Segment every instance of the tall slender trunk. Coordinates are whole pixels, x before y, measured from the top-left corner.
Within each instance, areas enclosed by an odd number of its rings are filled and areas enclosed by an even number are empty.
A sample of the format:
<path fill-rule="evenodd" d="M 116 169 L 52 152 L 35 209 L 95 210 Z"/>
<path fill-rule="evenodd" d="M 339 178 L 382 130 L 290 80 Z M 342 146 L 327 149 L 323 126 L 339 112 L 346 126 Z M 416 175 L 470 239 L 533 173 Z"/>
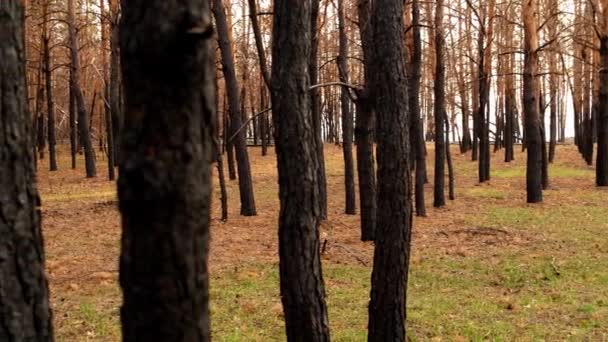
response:
<path fill-rule="evenodd" d="M 538 94 L 539 90 L 537 75 L 538 65 L 538 38 L 537 33 L 536 0 L 524 0 L 522 8 L 522 12 L 524 27 L 524 51 L 525 55 L 523 80 L 525 128 L 527 151 L 527 169 L 526 173 L 527 185 L 527 199 L 528 203 L 533 203 L 542 202 L 542 148 Z"/>
<path fill-rule="evenodd" d="M 225 9 L 222 0 L 213 0 L 213 12 L 217 28 L 218 38 L 222 59 L 222 70 L 224 77 L 228 99 L 228 104 L 230 115 L 230 128 L 228 138 L 233 140 L 237 165 L 239 187 L 241 206 L 241 215 L 246 216 L 256 216 L 256 207 L 254 198 L 252 178 L 246 139 L 246 131 L 242 130 L 238 131 L 242 125 L 242 117 L 241 104 L 244 99 L 240 97 L 239 89 L 235 69 L 234 57 L 231 44 L 229 28 L 227 23 Z"/>
<path fill-rule="evenodd" d="M 49 302 L 48 284 L 44 269 L 45 257 L 40 218 L 40 200 L 37 189 L 32 148 L 31 122 L 27 106 L 26 63 L 24 33 L 24 11 L 23 2 L 19 0 L 4 0 L 0 6 L 0 78 L 2 85 L 0 89 L 0 164 L 0 234 L 2 238 L 0 242 L 0 287 L 2 295 L 0 295 L 0 341 L 28 341 L 53 342 L 52 317 Z"/>
<path fill-rule="evenodd" d="M 445 99 L 445 69 L 443 57 L 444 42 L 443 37 L 443 0 L 437 0 L 436 4 L 434 24 L 435 58 L 434 104 L 435 132 L 435 161 L 434 184 L 434 207 L 441 207 L 445 206 L 445 164 L 446 160 L 445 127 L 446 118 Z"/>
<path fill-rule="evenodd" d="M 272 76 L 271 87 L 275 143 L 279 180 L 280 213 L 279 220 L 279 260 L 281 297 L 285 319 L 287 341 L 329 341 L 329 328 L 324 285 L 321 267 L 319 235 L 319 215 L 320 211 L 317 170 L 319 164 L 316 143 L 315 131 L 310 102 L 309 66 L 311 51 L 311 2 L 298 0 L 276 0 L 274 10 L 272 56 Z"/>
<path fill-rule="evenodd" d="M 596 182 L 597 186 L 608 186 L 608 0 L 602 0 L 602 29 L 600 39 L 600 61 L 601 65 L 599 73 L 599 95 L 598 118 L 598 143 L 596 161 Z"/>
<path fill-rule="evenodd" d="M 373 57 L 372 34 L 370 23 L 370 0 L 357 0 L 357 8 L 359 23 L 359 27 L 364 58 L 364 70 L 365 84 L 364 89 L 357 94 L 356 109 L 357 114 L 355 131 L 355 135 L 357 162 L 357 168 L 359 183 L 359 188 L 361 224 L 361 241 L 374 241 L 375 235 L 377 214 L 375 164 L 373 147 L 374 137 L 374 106 L 373 101 L 370 97 L 369 83 L 371 76 L 370 62 Z"/>
<path fill-rule="evenodd" d="M 311 96 L 311 105 L 315 134 L 315 140 L 318 163 L 317 175 L 318 179 L 320 213 L 319 214 L 321 219 L 326 219 L 328 211 L 327 194 L 327 185 L 324 152 L 324 143 L 322 138 L 321 125 L 322 121 L 321 100 L 318 89 L 314 89 L 310 92 Z M 318 59 L 319 33 L 317 29 L 319 12 L 320 0 L 312 0 L 311 5 L 311 54 L 309 60 L 309 75 L 311 84 L 316 84 L 318 81 Z M 352 170 L 352 152 L 351 154 L 351 172 Z M 354 182 L 353 184 L 353 195 L 354 193 Z M 347 183 L 347 193 L 349 190 Z M 352 204 L 354 211 L 354 202 Z"/>
<path fill-rule="evenodd" d="M 76 32 L 74 13 L 74 0 L 67 0 L 68 25 L 71 69 L 72 74 L 70 87 L 73 92 L 77 110 L 78 124 L 80 139 L 83 145 L 85 156 L 85 165 L 87 178 L 91 178 L 96 176 L 96 170 L 94 152 L 93 146 L 91 141 L 89 125 L 89 117 L 85 105 L 84 96 L 80 84 L 80 66 L 79 53 Z"/>
<path fill-rule="evenodd" d="M 409 103 L 412 123 L 411 136 L 414 137 L 409 140 L 413 143 L 411 150 L 415 157 L 415 201 L 416 215 L 422 217 L 426 216 L 426 208 L 425 201 L 424 186 L 426 179 L 426 146 L 424 138 L 423 125 L 421 117 L 420 102 L 420 88 L 422 57 L 422 46 L 420 28 L 420 15 L 419 0 L 413 0 L 411 5 L 412 7 L 412 37 L 411 74 L 409 87 Z"/>
<path fill-rule="evenodd" d="M 345 213 L 351 215 L 356 215 L 354 169 L 354 163 L 352 151 L 353 135 L 353 115 L 350 106 L 349 90 L 345 87 L 341 87 L 341 103 L 342 125 L 342 145 L 344 161 L 345 203 Z M 340 81 L 345 83 L 349 83 L 349 76 L 347 59 L 348 55 L 348 39 L 345 26 L 346 24 L 344 4 L 344 0 L 338 0 L 339 36 L 339 52 L 337 61 Z"/>
<path fill-rule="evenodd" d="M 389 341 L 405 341 L 406 305 L 412 218 L 412 209 L 409 158 L 409 129 L 408 86 L 404 81 L 408 77 L 406 69 L 407 53 L 405 44 L 403 16 L 404 12 L 404 2 L 400 0 L 374 0 L 371 6 L 372 37 L 374 54 L 369 61 L 371 71 L 370 87 L 375 104 L 378 128 L 377 144 L 378 166 L 378 207 L 384 210 L 378 210 L 369 312 L 368 331 L 368 341 L 378 342 Z"/>

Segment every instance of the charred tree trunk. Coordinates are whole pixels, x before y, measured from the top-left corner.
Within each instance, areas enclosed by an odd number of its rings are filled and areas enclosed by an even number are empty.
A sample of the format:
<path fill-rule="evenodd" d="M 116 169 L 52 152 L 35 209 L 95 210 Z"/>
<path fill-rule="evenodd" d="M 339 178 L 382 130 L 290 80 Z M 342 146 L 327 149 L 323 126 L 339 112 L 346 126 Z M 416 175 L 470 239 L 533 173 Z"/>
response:
<path fill-rule="evenodd" d="M 296 0 L 276 0 L 274 10 L 272 56 L 272 76 L 271 87 L 275 143 L 278 164 L 280 208 L 279 229 L 280 287 L 288 341 L 329 341 L 329 328 L 324 285 L 321 267 L 319 235 L 319 219 L 320 213 L 317 170 L 318 160 L 315 131 L 310 102 L 309 83 L 309 67 L 311 51 L 311 2 Z"/>
<path fill-rule="evenodd" d="M 110 113 L 110 118 L 105 120 L 110 124 L 111 136 L 113 141 L 108 140 L 108 145 L 113 142 L 112 153 L 113 165 L 117 167 L 120 154 L 120 135 L 123 118 L 121 102 L 122 86 L 120 71 L 120 59 L 118 26 L 119 14 L 119 7 L 115 0 L 110 0 L 111 21 L 110 26 L 110 87 L 109 91 Z M 110 153 L 110 147 L 107 152 Z M 108 137 L 110 134 L 108 130 Z"/>
<path fill-rule="evenodd" d="M 54 100 L 52 82 L 51 56 L 50 47 L 50 33 L 48 30 L 47 24 L 50 18 L 48 18 L 48 4 L 46 1 L 43 5 L 43 39 L 42 43 L 44 67 L 46 93 L 47 111 L 47 127 L 49 156 L 49 167 L 50 171 L 58 171 L 56 151 L 56 136 Z"/>
<path fill-rule="evenodd" d="M 0 298 L 0 341 L 20 341 L 53 342 L 53 332 L 48 285 L 44 270 L 45 255 L 40 222 L 40 200 L 36 186 L 34 163 L 35 156 L 31 148 L 34 142 L 31 135 L 30 116 L 27 109 L 25 44 L 24 39 L 24 10 L 22 0 L 4 0 L 0 6 L 0 97 L 0 175 L 0 234 L 2 238 L 0 242 L 0 287 L 2 294 Z"/>
<path fill-rule="evenodd" d="M 328 210 L 327 195 L 327 185 L 325 165 L 324 150 L 321 127 L 322 122 L 321 99 L 318 88 L 311 90 L 311 104 L 315 133 L 315 141 L 318 159 L 319 163 L 317 171 L 319 193 L 320 219 L 326 219 Z M 311 54 L 309 60 L 309 73 L 311 85 L 318 83 L 318 59 L 319 33 L 317 29 L 320 1 L 318 0 L 312 0 L 311 5 Z M 347 213 L 349 213 L 348 209 L 348 192 L 347 195 Z M 351 153 L 351 174 L 352 172 L 352 151 Z M 353 197 L 354 195 L 354 182 L 353 184 Z M 354 201 L 352 207 L 354 212 Z M 349 190 L 347 183 L 347 193 Z"/>
<path fill-rule="evenodd" d="M 608 186 L 608 1 L 602 0 L 602 22 L 603 20 L 602 34 L 600 37 L 600 61 L 601 65 L 599 73 L 599 97 L 598 120 L 598 147 L 596 159 L 596 182 L 597 186 Z"/>
<path fill-rule="evenodd" d="M 69 75 L 69 85 L 70 83 L 69 92 L 69 110 L 70 132 L 70 143 L 71 165 L 71 169 L 76 169 L 76 158 L 78 146 L 77 138 L 78 140 L 76 112 L 74 92 L 71 85 L 74 81 L 73 80 L 74 74 L 73 76 L 72 68 L 70 68 Z"/>
<path fill-rule="evenodd" d="M 406 296 L 409 262 L 412 216 L 411 190 L 409 160 L 409 120 L 407 75 L 405 62 L 407 61 L 403 24 L 404 2 L 400 0 L 375 0 L 371 6 L 372 37 L 374 54 L 370 61 L 371 73 L 370 88 L 375 101 L 378 129 L 377 145 L 378 157 L 378 208 L 384 209 L 378 211 L 369 313 L 368 330 L 368 341 L 380 342 L 387 341 L 405 341 Z"/>
<path fill-rule="evenodd" d="M 70 88 L 72 89 L 77 110 L 78 124 L 80 139 L 83 145 L 85 156 L 85 165 L 87 178 L 91 178 L 96 176 L 96 170 L 94 153 L 94 149 L 91 141 L 89 123 L 89 117 L 85 105 L 84 96 L 80 84 L 80 68 L 79 53 L 77 41 L 74 13 L 74 0 L 67 0 L 68 11 L 68 26 L 70 50 L 71 73 L 72 73 Z"/>
<path fill-rule="evenodd" d="M 442 23 L 443 19 L 443 0 L 437 0 L 436 5 L 434 25 L 435 41 L 435 67 L 434 94 L 435 141 L 435 161 L 434 184 L 434 207 L 441 207 L 445 206 L 445 179 L 446 145 L 445 140 L 446 133 L 444 129 L 447 120 L 445 105 L 445 69 L 443 57 L 443 27 Z"/>
<path fill-rule="evenodd" d="M 448 174 L 449 186 L 448 184 L 449 192 L 449 199 L 453 201 L 455 198 L 455 177 L 453 164 L 450 147 L 449 138 L 446 144 L 446 158 L 448 170 Z M 445 120 L 445 124 L 446 136 L 450 129 L 450 124 L 446 114 L 444 114 Z"/>
<path fill-rule="evenodd" d="M 420 15 L 419 0 L 412 0 L 412 39 L 411 74 L 409 87 L 409 103 L 412 123 L 410 140 L 413 144 L 410 149 L 415 156 L 415 201 L 416 215 L 422 217 L 426 216 L 426 210 L 424 189 L 424 185 L 426 181 L 426 147 L 424 138 L 423 125 L 421 117 L 420 102 L 420 86 L 422 59 L 422 46 L 420 28 Z"/>
<path fill-rule="evenodd" d="M 345 201 L 345 213 L 351 215 L 356 215 L 356 206 L 354 172 L 354 163 L 352 151 L 353 135 L 353 115 L 350 106 L 349 90 L 345 87 L 341 87 L 341 94 L 342 133 L 342 145 L 344 161 Z M 348 66 L 347 60 L 348 54 L 348 38 L 346 32 L 346 24 L 344 4 L 344 0 L 338 0 L 339 36 L 339 54 L 337 59 L 340 82 L 349 83 Z"/>
<path fill-rule="evenodd" d="M 245 101 L 240 96 L 235 69 L 234 57 L 229 36 L 229 28 L 227 24 L 225 9 L 222 0 L 213 0 L 213 12 L 217 28 L 218 38 L 222 59 L 222 66 L 228 99 L 228 104 L 230 115 L 230 133 L 227 138 L 233 140 L 237 165 L 239 188 L 241 204 L 241 215 L 246 216 L 256 216 L 256 209 L 249 158 L 247 149 L 246 134 L 246 130 L 239 130 L 242 125 L 241 101 Z"/>
<path fill-rule="evenodd" d="M 123 1 L 120 38 L 125 99 L 125 110 L 118 190 L 123 231 L 120 264 L 120 284 L 123 290 L 123 305 L 121 309 L 122 334 L 124 341 L 210 341 L 208 298 L 208 253 L 211 182 L 211 164 L 213 145 L 214 106 L 212 28 L 209 1 L 195 0 L 168 2 L 161 0 Z"/>
<path fill-rule="evenodd" d="M 373 53 L 372 40 L 370 22 L 370 5 L 369 0 L 357 0 L 357 11 L 359 22 L 359 27 L 364 58 L 364 64 L 365 88 L 357 94 L 356 109 L 357 114 L 355 131 L 355 135 L 357 162 L 357 170 L 359 182 L 359 188 L 361 224 L 361 241 L 373 241 L 375 236 L 377 207 L 376 206 L 376 183 L 375 164 L 373 147 L 374 139 L 374 120 L 373 99 L 370 98 L 369 88 L 370 74 L 370 64 Z"/>
<path fill-rule="evenodd" d="M 542 149 L 541 134 L 538 93 L 539 95 L 539 89 L 537 76 L 538 64 L 538 47 L 537 24 L 536 10 L 537 6 L 535 0 L 524 0 L 522 11 L 524 26 L 524 54 L 525 52 L 523 80 L 525 128 L 525 133 L 527 148 L 527 169 L 526 173 L 527 193 L 527 203 L 533 203 L 542 202 Z"/>

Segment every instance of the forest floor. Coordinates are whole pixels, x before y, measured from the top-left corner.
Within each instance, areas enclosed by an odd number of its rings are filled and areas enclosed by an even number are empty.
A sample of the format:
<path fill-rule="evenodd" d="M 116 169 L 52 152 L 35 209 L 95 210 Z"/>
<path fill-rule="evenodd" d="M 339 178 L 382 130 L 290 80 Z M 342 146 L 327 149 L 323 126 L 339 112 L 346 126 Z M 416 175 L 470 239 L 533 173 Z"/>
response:
<path fill-rule="evenodd" d="M 555 163 L 550 168 L 551 186 L 542 205 L 525 204 L 525 155 L 517 152 L 515 163 L 502 163 L 503 152 L 492 155 L 492 181 L 482 185 L 477 184 L 476 165 L 454 148 L 457 199 L 442 209 L 432 209 L 432 186 L 428 185 L 426 191 L 428 218 L 415 218 L 408 306 L 408 335 L 412 341 L 537 340 L 608 341 L 608 191 L 594 187 L 594 169 L 585 165 L 573 146 L 559 146 Z M 43 203 L 43 225 L 57 341 L 120 341 L 119 310 L 121 295 L 117 282 L 120 235 L 120 217 L 117 209 L 115 185 L 106 180 L 105 161 L 98 158 L 99 178 L 85 179 L 83 170 L 69 170 L 69 155 L 62 150 L 59 172 L 48 173 L 45 159 L 40 163 L 39 186 Z M 285 340 L 278 286 L 277 241 L 278 192 L 275 156 L 260 157 L 260 149 L 252 148 L 250 152 L 258 213 L 257 217 L 239 217 L 238 187 L 235 181 L 229 182 L 229 221 L 223 224 L 219 219 L 219 192 L 215 193 L 213 204 L 211 254 L 210 259 L 212 328 L 215 341 L 281 341 Z M 360 242 L 359 217 L 342 214 L 344 198 L 342 150 L 329 144 L 325 150 L 329 192 L 329 219 L 322 224 L 322 238 L 328 242 L 322 258 L 332 339 L 336 341 L 364 341 L 366 337 L 367 313 L 373 244 Z M 433 160 L 431 147 L 429 160 Z"/>

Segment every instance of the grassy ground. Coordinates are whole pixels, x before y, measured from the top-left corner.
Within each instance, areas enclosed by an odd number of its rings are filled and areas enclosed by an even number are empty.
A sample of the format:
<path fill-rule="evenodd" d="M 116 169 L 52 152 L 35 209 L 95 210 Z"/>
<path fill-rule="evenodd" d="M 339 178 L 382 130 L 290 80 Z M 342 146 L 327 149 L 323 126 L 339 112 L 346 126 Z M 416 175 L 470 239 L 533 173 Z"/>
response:
<path fill-rule="evenodd" d="M 482 185 L 476 184 L 476 165 L 454 150 L 458 199 L 442 209 L 432 209 L 431 187 L 427 189 L 428 217 L 415 220 L 408 308 L 408 335 L 413 341 L 543 340 L 608 341 L 608 191 L 594 188 L 594 170 L 585 165 L 572 147 L 559 146 L 555 164 L 551 166 L 551 189 L 545 192 L 545 203 L 538 205 L 525 205 L 524 154 L 517 154 L 515 163 L 503 164 L 501 152 L 493 156 L 492 181 Z M 121 297 L 117 282 L 117 266 L 120 232 L 114 185 L 106 181 L 103 172 L 98 179 L 86 180 L 82 170 L 69 170 L 68 159 L 61 157 L 60 172 L 51 174 L 41 169 L 39 180 L 43 203 L 43 222 L 56 329 L 59 341 L 117 341 L 121 338 L 118 313 Z M 211 280 L 212 320 L 214 339 L 218 341 L 284 341 L 282 314 L 278 290 L 276 227 L 278 208 L 275 156 L 261 157 L 259 149 L 252 149 L 251 154 L 259 216 L 252 218 L 239 217 L 237 186 L 234 181 L 229 184 L 230 218 L 227 223 L 219 223 L 219 201 L 215 201 L 212 229 Z M 359 241 L 358 218 L 343 214 L 343 187 L 341 149 L 327 145 L 326 150 L 330 208 L 330 219 L 322 225 L 322 237 L 328 244 L 323 259 L 332 337 L 336 341 L 364 341 L 366 337 L 367 307 L 373 246 Z M 104 171 L 103 161 L 99 160 L 98 168 Z"/>

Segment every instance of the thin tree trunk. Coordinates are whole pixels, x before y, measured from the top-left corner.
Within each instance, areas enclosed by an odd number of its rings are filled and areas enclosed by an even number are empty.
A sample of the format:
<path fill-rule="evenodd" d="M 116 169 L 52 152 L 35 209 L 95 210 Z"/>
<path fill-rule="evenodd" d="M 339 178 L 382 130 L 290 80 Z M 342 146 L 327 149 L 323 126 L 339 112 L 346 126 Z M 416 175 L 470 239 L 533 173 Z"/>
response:
<path fill-rule="evenodd" d="M 542 148 L 538 94 L 539 90 L 537 75 L 538 65 L 538 38 L 537 33 L 536 0 L 524 0 L 522 8 L 522 14 L 524 26 L 524 51 L 525 55 L 524 64 L 523 84 L 524 88 L 524 102 L 525 132 L 527 148 L 527 170 L 526 174 L 527 184 L 527 203 L 533 203 L 542 202 Z"/>
<path fill-rule="evenodd" d="M 448 169 L 448 173 L 449 185 L 448 184 L 449 192 L 449 200 L 455 200 L 455 176 L 449 141 L 447 141 L 446 146 L 446 157 Z M 445 123 L 446 135 L 450 130 L 450 124 L 448 119 L 447 121 L 447 115 L 444 114 L 445 119 Z"/>
<path fill-rule="evenodd" d="M 222 57 L 222 66 L 228 99 L 228 104 L 230 115 L 230 137 L 234 137 L 234 144 L 238 176 L 241 207 L 240 215 L 247 216 L 254 216 L 257 214 L 253 190 L 253 186 L 249 158 L 247 149 L 246 132 L 243 130 L 238 131 L 242 125 L 241 101 L 245 101 L 240 96 L 235 70 L 234 57 L 231 44 L 229 28 L 227 23 L 225 9 L 222 0 L 213 0 L 213 12 L 216 24 L 220 49 Z"/>
<path fill-rule="evenodd" d="M 70 88 L 73 90 L 77 111 L 79 132 L 81 141 L 83 145 L 85 156 L 85 165 L 87 178 L 92 178 L 96 176 L 96 172 L 94 152 L 93 146 L 91 141 L 89 125 L 89 117 L 85 105 L 84 98 L 80 84 L 80 68 L 79 53 L 77 41 L 74 13 L 74 0 L 67 0 L 68 14 L 68 26 L 70 50 L 70 55 L 72 75 Z"/>
<path fill-rule="evenodd" d="M 123 118 L 121 102 L 122 84 L 120 70 L 119 33 L 118 32 L 119 8 L 117 0 L 110 0 L 110 39 L 110 79 L 109 84 L 110 120 L 105 119 L 111 123 L 110 129 L 113 142 L 108 141 L 108 145 L 112 143 L 112 152 L 113 165 L 117 167 L 120 157 L 120 136 Z"/>
<path fill-rule="evenodd" d="M 422 46 L 420 28 L 420 15 L 419 0 L 412 0 L 412 45 L 411 68 L 409 103 L 411 113 L 412 127 L 411 134 L 413 138 L 409 139 L 414 143 L 411 149 L 415 157 L 415 201 L 416 215 L 420 217 L 426 217 L 426 211 L 424 187 L 426 180 L 426 146 L 424 138 L 423 125 L 421 117 L 420 102 L 420 86 L 422 59 Z"/>
<path fill-rule="evenodd" d="M 404 2 L 400 0 L 374 0 L 371 6 L 372 37 L 374 54 L 370 60 L 370 87 L 375 104 L 379 134 L 377 138 L 378 168 L 378 208 L 382 208 L 378 213 L 369 311 L 368 332 L 368 341 L 378 342 L 391 341 L 405 341 L 406 303 L 406 294 L 409 264 L 412 216 L 411 190 L 409 160 L 409 127 L 408 92 L 406 66 L 407 56 L 405 44 L 403 17 L 404 11 Z"/>
<path fill-rule="evenodd" d="M 329 341 L 329 328 L 324 285 L 321 267 L 319 235 L 319 222 L 320 212 L 317 169 L 319 165 L 314 124 L 311 110 L 308 71 L 311 53 L 311 2 L 298 0 L 275 0 L 273 28 L 272 61 L 272 75 L 271 88 L 275 142 L 279 179 L 280 214 L 279 219 L 279 258 L 281 298 L 283 306 L 287 341 Z"/>
<path fill-rule="evenodd" d="M 212 31 L 209 2 L 202 0 L 167 2 L 163 0 L 123 1 L 120 37 L 125 98 L 125 110 L 118 190 L 123 231 L 120 264 L 120 282 L 123 292 L 123 305 L 121 309 L 122 335 L 124 341 L 210 341 L 208 290 L 209 281 L 207 259 L 208 255 L 211 184 L 211 164 L 213 145 L 214 105 Z"/>
<path fill-rule="evenodd" d="M 314 89 L 310 92 L 311 96 L 311 105 L 315 134 L 315 140 L 317 156 L 319 163 L 317 170 L 320 212 L 320 219 L 326 219 L 328 211 L 327 186 L 324 152 L 324 146 L 321 129 L 322 115 L 320 104 L 321 100 L 318 89 Z M 318 81 L 318 59 L 319 33 L 317 29 L 317 25 L 319 12 L 319 0 L 312 0 L 311 5 L 311 54 L 309 60 L 309 75 L 311 84 L 316 84 Z M 353 195 L 354 197 L 354 182 L 352 186 Z M 352 170 L 352 152 L 351 154 L 351 172 Z M 347 193 L 349 189 L 347 184 Z M 354 201 L 352 204 L 354 209 Z"/>
<path fill-rule="evenodd" d="M 2 295 L 0 295 L 0 341 L 22 341 L 53 342 L 53 330 L 48 285 L 44 269 L 45 257 L 40 220 L 40 200 L 37 189 L 32 150 L 31 120 L 27 108 L 26 61 L 24 35 L 24 11 L 23 2 L 18 0 L 4 0 L 0 6 L 0 79 L 2 84 L 0 91 L 0 168 L 0 234 L 2 238 L 0 242 L 0 287 Z"/>
<path fill-rule="evenodd" d="M 356 119 L 355 136 L 357 163 L 357 170 L 359 182 L 359 189 L 361 224 L 361 241 L 373 241 L 375 236 L 377 211 L 376 194 L 376 178 L 374 154 L 373 148 L 374 136 L 374 122 L 373 99 L 370 98 L 369 83 L 371 77 L 370 72 L 370 68 L 371 58 L 373 58 L 372 33 L 370 25 L 370 4 L 369 0 L 357 0 L 357 8 L 359 23 L 359 27 L 364 58 L 364 70 L 365 86 L 363 90 L 357 93 L 356 109 L 357 115 Z"/>
<path fill-rule="evenodd" d="M 349 90 L 345 87 L 341 87 L 341 102 L 342 124 L 342 145 L 345 169 L 344 175 L 345 187 L 345 213 L 351 215 L 356 215 L 354 169 L 354 164 L 352 151 L 353 129 L 353 117 L 350 106 Z M 346 24 L 344 4 L 344 0 L 338 0 L 339 36 L 339 54 L 337 59 L 340 81 L 347 84 L 349 80 L 348 65 L 347 61 L 348 53 L 348 38 L 346 32 Z"/>
<path fill-rule="evenodd" d="M 602 0 L 602 11 L 601 15 L 602 21 L 602 28 L 600 39 L 600 61 L 601 65 L 599 73 L 599 96 L 598 119 L 598 147 L 596 159 L 596 182 L 597 186 L 608 186 L 608 0 Z"/>
<path fill-rule="evenodd" d="M 435 58 L 434 104 L 435 130 L 435 160 L 434 183 L 434 207 L 441 207 L 445 206 L 445 170 L 446 154 L 445 133 L 444 129 L 445 125 L 445 121 L 447 121 L 445 105 L 445 69 L 443 57 L 444 42 L 443 39 L 443 0 L 437 0 L 436 4 L 434 24 Z"/>

